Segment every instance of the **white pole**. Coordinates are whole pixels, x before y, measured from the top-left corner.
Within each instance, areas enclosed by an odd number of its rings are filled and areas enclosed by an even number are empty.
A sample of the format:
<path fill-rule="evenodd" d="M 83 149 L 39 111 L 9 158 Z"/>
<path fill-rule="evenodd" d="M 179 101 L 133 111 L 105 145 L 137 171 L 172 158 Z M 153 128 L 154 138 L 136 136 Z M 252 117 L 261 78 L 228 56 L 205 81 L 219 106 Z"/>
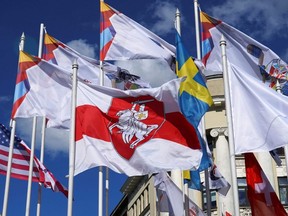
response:
<path fill-rule="evenodd" d="M 30 205 L 31 197 L 32 179 L 33 174 L 34 156 L 35 147 L 36 135 L 37 117 L 38 116 L 34 116 L 33 119 L 32 135 L 31 140 L 31 144 L 29 168 L 28 185 L 27 189 L 26 204 L 26 208 L 25 215 L 28 216 L 30 215 Z"/>
<path fill-rule="evenodd" d="M 43 165 L 44 160 L 44 156 L 45 142 L 45 135 L 46 129 L 45 131 L 46 125 L 46 119 L 47 118 L 43 117 L 42 121 L 42 125 L 41 142 L 40 159 L 40 161 Z M 37 211 L 37 216 L 40 216 L 41 212 L 41 208 L 42 194 L 42 183 L 39 183 L 38 188 L 38 194 Z"/>
<path fill-rule="evenodd" d="M 44 116 L 43 118 L 42 126 L 41 141 L 40 159 L 41 164 L 42 163 L 44 162 L 44 150 L 45 132 L 46 120 Z M 38 57 L 40 58 L 42 57 L 43 43 L 43 41 L 44 25 L 42 22 L 40 25 L 39 48 L 38 49 Z M 41 209 L 41 205 L 42 187 L 42 183 L 39 183 L 38 186 L 38 192 L 37 209 L 37 216 L 40 216 Z"/>
<path fill-rule="evenodd" d="M 194 0 L 194 6 L 195 22 L 195 27 L 196 41 L 197 55 L 197 59 L 201 59 L 201 53 L 200 38 L 199 24 L 199 20 L 198 5 L 198 1 L 196 0 Z"/>
<path fill-rule="evenodd" d="M 182 171 L 180 170 L 172 170 L 171 173 L 171 178 L 176 185 L 181 189 L 182 192 L 183 190 L 183 186 Z M 179 34 L 180 36 L 181 34 L 181 29 L 180 16 L 181 18 L 180 12 L 177 7 L 177 9 L 175 15 L 175 27 L 177 31 Z"/>
<path fill-rule="evenodd" d="M 99 180 L 98 191 L 99 189 L 98 194 L 98 215 L 101 216 L 103 215 L 103 167 L 101 166 L 99 166 Z"/>
<path fill-rule="evenodd" d="M 74 178 L 75 158 L 75 123 L 76 109 L 77 89 L 77 77 L 78 65 L 76 59 L 73 63 L 72 68 L 73 77 L 72 84 L 72 91 L 71 106 L 72 104 L 71 111 L 71 120 L 70 135 L 69 162 L 69 174 L 68 193 L 68 207 L 67 216 L 72 216 L 73 204 L 73 190 Z"/>
<path fill-rule="evenodd" d="M 108 206 L 109 200 L 109 169 L 110 168 L 106 167 L 106 216 L 109 216 L 109 204 Z"/>
<path fill-rule="evenodd" d="M 2 216 L 6 216 L 7 212 L 8 201 L 9 191 L 10 180 L 12 164 L 13 150 L 14 145 L 15 129 L 16 125 L 16 121 L 13 119 L 11 122 L 11 130 L 10 139 L 9 150 L 8 161 L 6 177 L 5 189 L 4 196 L 3 205 Z"/>
<path fill-rule="evenodd" d="M 201 60 L 201 47 L 199 21 L 198 4 L 198 0 L 194 0 L 194 5 L 195 23 L 195 29 L 196 41 L 197 55 L 197 59 Z M 207 215 L 210 216 L 211 214 L 211 197 L 209 185 L 209 173 L 208 168 L 204 171 L 205 179 L 206 198 L 207 208 Z M 203 116 L 201 120 L 202 131 L 202 135 L 205 139 L 206 141 L 206 137 L 205 120 Z"/>
<path fill-rule="evenodd" d="M 42 57 L 43 43 L 44 26 L 44 25 L 42 22 L 40 25 L 40 31 L 39 40 L 38 53 L 38 57 L 40 58 Z"/>
<path fill-rule="evenodd" d="M 231 169 L 232 181 L 233 196 L 234 204 L 234 215 L 232 212 L 232 215 L 239 216 L 239 200 L 238 195 L 237 174 L 236 170 L 235 153 L 234 141 L 233 130 L 232 118 L 231 109 L 230 93 L 229 86 L 229 78 L 227 62 L 226 49 L 226 40 L 225 40 L 223 35 L 222 34 L 220 42 L 221 52 L 222 64 L 223 72 L 224 86 L 225 98 L 225 102 L 227 118 L 228 132 L 228 136 L 229 144 Z"/>
<path fill-rule="evenodd" d="M 101 216 L 103 215 L 103 167 L 101 166 L 99 167 L 98 184 L 98 215 Z M 104 75 L 103 66 L 103 62 L 104 61 L 100 60 L 100 69 L 99 84 L 100 86 L 104 86 Z M 101 2 L 104 2 L 104 0 L 100 0 L 100 8 L 101 6 Z M 101 40 L 100 41 L 101 43 Z M 106 204 L 107 206 L 107 203 Z"/>
<path fill-rule="evenodd" d="M 179 35 L 181 35 L 181 15 L 179 10 L 177 7 L 175 15 L 175 27 Z"/>
<path fill-rule="evenodd" d="M 103 215 L 103 168 L 101 165 L 99 168 L 99 177 L 98 175 L 99 180 L 98 187 L 98 215 L 101 216 Z M 103 86 L 104 84 L 104 78 L 103 63 L 104 62 L 100 61 L 100 75 L 99 79 L 100 83 L 99 82 L 100 86 Z"/>
<path fill-rule="evenodd" d="M 16 123 L 15 119 L 11 119 L 10 125 L 11 129 L 10 140 L 9 147 L 9 151 L 7 169 L 6 178 L 4 196 L 3 203 L 2 216 L 6 216 L 7 212 L 8 203 L 9 191 L 10 181 L 12 164 L 13 152 L 14 144 L 14 140 L 16 127 Z M 24 46 L 25 36 L 23 32 L 20 39 L 19 48 L 20 51 L 24 50 Z"/>

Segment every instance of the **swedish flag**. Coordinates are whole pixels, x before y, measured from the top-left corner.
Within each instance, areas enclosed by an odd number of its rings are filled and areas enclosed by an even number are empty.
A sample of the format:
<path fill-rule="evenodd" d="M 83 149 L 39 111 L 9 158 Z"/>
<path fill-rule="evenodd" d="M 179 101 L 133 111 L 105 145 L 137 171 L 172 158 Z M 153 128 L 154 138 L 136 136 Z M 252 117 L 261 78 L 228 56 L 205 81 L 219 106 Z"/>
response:
<path fill-rule="evenodd" d="M 202 137 L 197 128 L 204 114 L 208 111 L 209 107 L 213 104 L 213 100 L 202 76 L 191 56 L 189 56 L 183 45 L 179 34 L 176 32 L 176 71 L 178 77 L 186 77 L 186 79 L 181 83 L 179 93 L 179 100 L 180 108 L 182 113 L 190 123 L 194 126 L 200 142 L 203 154 L 199 168 L 195 171 L 184 171 L 184 180 L 190 180 L 189 187 L 194 189 L 201 190 L 200 174 L 199 172 L 204 170 L 208 168 L 212 163 L 208 154 L 207 151 L 205 142 Z M 189 178 L 185 178 L 188 173 Z"/>
<path fill-rule="evenodd" d="M 213 104 L 213 101 L 209 91 L 201 74 L 194 62 L 191 56 L 189 56 L 183 45 L 179 34 L 177 32 L 176 37 L 176 52 L 177 56 L 176 63 L 176 72 L 178 77 L 186 77 L 186 79 L 181 83 L 179 93 L 179 100 L 181 111 L 190 123 L 196 128 L 197 128 L 200 121 L 204 114 L 208 111 L 209 107 Z"/>

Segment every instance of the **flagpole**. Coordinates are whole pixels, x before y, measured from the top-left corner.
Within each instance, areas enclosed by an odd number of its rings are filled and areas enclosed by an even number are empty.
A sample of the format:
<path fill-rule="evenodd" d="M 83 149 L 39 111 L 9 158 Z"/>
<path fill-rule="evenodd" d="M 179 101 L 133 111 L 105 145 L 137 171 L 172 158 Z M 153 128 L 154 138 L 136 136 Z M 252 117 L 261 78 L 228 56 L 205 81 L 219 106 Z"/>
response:
<path fill-rule="evenodd" d="M 77 77 L 78 65 L 76 59 L 75 59 L 72 66 L 73 79 L 72 82 L 72 99 L 71 103 L 72 107 L 71 112 L 71 118 L 70 135 L 70 139 L 69 143 L 70 147 L 69 148 L 69 174 L 68 193 L 68 207 L 67 216 L 72 216 L 73 208 L 73 188 L 74 180 L 75 160 L 75 125 L 76 109 L 77 89 Z"/>
<path fill-rule="evenodd" d="M 109 216 L 109 204 L 108 206 L 109 198 L 109 169 L 110 168 L 106 167 L 106 216 Z"/>
<path fill-rule="evenodd" d="M 226 45 L 226 41 L 223 35 L 222 35 L 220 40 L 221 54 L 222 61 L 223 75 L 224 83 L 225 101 L 226 111 L 228 130 L 228 135 L 230 154 L 231 171 L 232 179 L 233 198 L 234 204 L 234 215 L 232 212 L 232 215 L 239 216 L 239 199 L 238 195 L 237 176 L 236 168 L 235 155 L 235 148 L 234 144 L 233 127 L 232 121 L 231 106 L 230 97 L 229 82 L 228 84 L 229 77 L 227 64 Z"/>
<path fill-rule="evenodd" d="M 101 166 L 99 166 L 99 174 L 98 181 L 99 179 L 98 188 L 98 215 L 103 215 L 103 167 Z M 103 70 L 103 63 L 104 62 L 100 61 L 100 86 L 103 86 L 104 82 L 104 77 L 102 76 Z"/>
<path fill-rule="evenodd" d="M 44 162 L 44 150 L 45 132 L 45 126 L 46 120 L 44 116 L 43 118 L 42 126 L 41 141 L 40 159 L 41 164 L 42 163 Z M 39 46 L 38 51 L 38 57 L 40 58 L 42 57 L 43 43 L 43 41 L 44 25 L 42 22 L 40 25 Z M 42 187 L 42 183 L 39 182 L 38 187 L 38 191 L 37 208 L 37 216 L 40 216 L 41 209 L 41 205 Z"/>
<path fill-rule="evenodd" d="M 197 59 L 199 59 L 200 60 L 202 56 L 201 55 L 201 48 L 199 24 L 199 20 L 198 5 L 198 0 L 194 0 L 194 5 L 195 23 L 195 27 L 196 43 L 197 55 Z M 207 216 L 210 216 L 211 214 L 211 197 L 209 185 L 209 173 L 208 169 L 210 168 L 208 168 L 204 170 L 205 180 L 206 198 L 207 210 Z M 206 135 L 205 122 L 204 115 L 201 120 L 202 132 L 202 134 L 206 141 Z"/>
<path fill-rule="evenodd" d="M 5 188 L 3 201 L 2 216 L 6 216 L 7 212 L 8 202 L 9 192 L 11 173 L 12 166 L 13 152 L 14 144 L 16 125 L 16 121 L 15 119 L 11 119 L 10 124 L 11 130 L 9 148 L 9 152 L 7 166 L 6 179 L 5 184 Z M 20 39 L 19 48 L 20 51 L 24 50 L 24 46 L 25 38 L 24 32 L 23 32 Z"/>
<path fill-rule="evenodd" d="M 7 212 L 8 201 L 9 191 L 10 180 L 11 174 L 12 162 L 13 154 L 14 140 L 15 134 L 16 122 L 13 118 L 11 121 L 11 126 L 10 124 L 11 130 L 10 139 L 9 150 L 8 161 L 6 177 L 5 190 L 4 194 L 3 207 L 2 212 L 2 216 L 6 216 Z M 24 38 L 23 41 L 25 38 L 25 37 L 22 38 Z M 24 36 L 24 34 L 22 35 Z"/>
<path fill-rule="evenodd" d="M 194 0 L 194 7 L 195 21 L 195 25 L 196 41 L 197 57 L 199 59 L 201 59 L 201 53 L 200 38 L 199 21 L 198 4 L 198 0 Z"/>
<path fill-rule="evenodd" d="M 40 161 L 43 165 L 44 159 L 44 151 L 45 139 L 46 129 L 45 131 L 46 125 L 46 119 L 47 118 L 43 117 L 42 121 L 42 125 L 41 142 L 40 159 Z M 37 210 L 37 216 L 40 216 L 41 210 L 42 193 L 42 183 L 39 183 L 38 188 L 38 193 Z"/>
<path fill-rule="evenodd" d="M 103 215 L 103 167 L 101 166 L 99 166 L 98 185 L 98 215 L 101 216 Z M 104 61 L 100 60 L 100 77 L 99 75 L 100 86 L 103 86 L 104 84 L 104 75 L 103 66 L 103 62 Z M 100 9 L 101 7 L 101 2 L 104 2 L 104 0 L 100 0 Z M 101 43 L 101 37 L 100 39 L 100 45 Z M 106 170 L 107 171 L 108 167 Z"/>
<path fill-rule="evenodd" d="M 171 178 L 175 184 L 179 187 L 182 192 L 183 190 L 183 186 L 182 171 L 180 170 L 172 170 L 171 173 Z M 179 34 L 180 36 L 181 34 L 181 26 L 180 19 L 181 15 L 179 10 L 177 7 L 175 15 L 175 27 L 177 31 Z"/>
<path fill-rule="evenodd" d="M 30 208 L 31 194 L 32 182 L 34 158 L 35 145 L 36 137 L 37 118 L 37 117 L 38 116 L 34 116 L 33 119 L 32 135 L 31 138 L 30 157 L 29 168 L 28 185 L 27 189 L 26 204 L 26 208 L 25 215 L 28 216 L 30 215 Z"/>

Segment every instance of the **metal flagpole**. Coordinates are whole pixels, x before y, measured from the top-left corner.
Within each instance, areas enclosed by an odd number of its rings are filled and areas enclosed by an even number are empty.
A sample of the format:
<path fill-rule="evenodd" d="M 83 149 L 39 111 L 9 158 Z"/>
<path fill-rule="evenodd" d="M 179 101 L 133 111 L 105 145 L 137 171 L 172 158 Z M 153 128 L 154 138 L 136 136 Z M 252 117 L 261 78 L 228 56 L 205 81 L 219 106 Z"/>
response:
<path fill-rule="evenodd" d="M 69 151 L 69 174 L 68 193 L 68 207 L 67 216 L 72 216 L 73 204 L 73 189 L 74 179 L 75 159 L 75 125 L 76 109 L 77 89 L 77 77 L 78 65 L 76 59 L 74 60 L 72 67 L 73 78 L 72 83 L 72 92 L 71 105 L 72 105 L 71 112 L 71 118 L 70 135 L 69 146 L 70 144 Z"/>
<path fill-rule="evenodd" d="M 45 137 L 46 129 L 45 131 L 46 127 L 46 119 L 47 118 L 43 117 L 42 122 L 42 126 L 41 141 L 41 145 L 40 158 L 40 162 L 43 163 L 44 161 L 44 153 Z M 40 216 L 41 210 L 42 193 L 42 183 L 39 183 L 38 188 L 38 193 L 37 210 L 37 216 Z"/>
<path fill-rule="evenodd" d="M 34 116 L 33 119 L 32 135 L 31 138 L 31 144 L 29 168 L 28 185 L 27 189 L 26 204 L 26 208 L 25 215 L 28 216 L 29 216 L 30 212 L 30 205 L 31 197 L 32 179 L 33 173 L 34 155 L 35 148 L 36 134 L 37 120 L 37 116 Z"/>
<path fill-rule="evenodd" d="M 230 93 L 228 80 L 229 80 L 228 68 L 227 64 L 226 45 L 226 41 L 223 35 L 222 35 L 220 40 L 221 54 L 222 61 L 223 75 L 224 82 L 225 102 L 227 119 L 229 147 L 230 153 L 231 172 L 232 178 L 233 200 L 234 202 L 234 215 L 232 212 L 232 215 L 239 216 L 239 200 L 238 196 L 237 177 L 236 167 L 235 156 L 235 150 L 233 132 L 232 116 L 231 111 Z"/>
<path fill-rule="evenodd" d="M 7 215 L 8 199 L 9 195 L 9 191 L 11 172 L 12 164 L 13 152 L 15 135 L 16 125 L 16 121 L 15 119 L 11 119 L 10 125 L 11 129 L 10 139 L 9 148 L 9 152 L 7 166 L 6 178 L 4 196 L 3 201 L 2 216 L 6 216 Z M 25 36 L 23 32 L 20 39 L 19 48 L 20 51 L 24 50 L 24 46 Z"/>
<path fill-rule="evenodd" d="M 99 166 L 99 180 L 98 191 L 99 189 L 98 194 L 98 214 L 99 216 L 103 215 L 103 167 L 101 166 Z M 100 85 L 103 86 L 104 80 L 104 78 L 102 74 L 103 74 L 103 63 L 104 62 L 100 61 Z"/>
<path fill-rule="evenodd" d="M 201 59 L 201 53 L 200 38 L 199 24 L 199 20 L 198 5 L 198 0 L 194 0 L 194 6 L 195 22 L 196 40 L 197 56 L 198 59 Z"/>
<path fill-rule="evenodd" d="M 196 44 L 197 52 L 197 59 L 201 59 L 200 33 L 199 26 L 199 19 L 198 0 L 194 0 L 194 5 L 195 23 Z M 207 216 L 210 216 L 211 214 L 211 197 L 209 185 L 209 173 L 208 168 L 204 170 L 205 180 L 206 197 L 207 209 Z M 206 136 L 205 121 L 204 117 L 202 117 L 201 122 L 202 130 L 202 134 L 206 141 Z"/>
<path fill-rule="evenodd" d="M 106 216 L 109 216 L 109 204 L 108 206 L 109 200 L 109 169 L 110 168 L 106 167 L 106 197 L 105 195 L 106 199 Z"/>
<path fill-rule="evenodd" d="M 98 186 L 98 215 L 101 216 L 103 215 L 103 168 L 101 165 L 99 168 L 99 174 L 98 181 L 99 179 Z M 104 75 L 103 66 L 103 62 L 104 61 L 100 60 L 100 72 L 99 81 L 100 86 L 103 86 L 104 84 Z M 100 0 L 100 9 L 101 7 L 101 2 L 104 2 L 104 0 Z M 100 39 L 100 44 L 101 42 L 101 37 Z"/>
<path fill-rule="evenodd" d="M 43 163 L 44 159 L 44 153 L 45 131 L 46 119 L 47 118 L 43 117 L 42 127 L 41 138 L 41 145 L 40 158 L 40 162 Z M 40 58 L 42 57 L 43 43 L 43 41 L 44 25 L 42 22 L 40 25 L 39 48 L 38 51 L 38 57 Z M 41 206 L 42 187 L 42 183 L 39 183 L 38 186 L 38 192 L 37 209 L 37 216 L 40 216 Z"/>
<path fill-rule="evenodd" d="M 6 177 L 5 189 L 4 196 L 3 205 L 2 216 L 6 216 L 7 212 L 8 201 L 9 189 L 11 173 L 12 164 L 13 154 L 14 141 L 16 125 L 16 122 L 13 118 L 10 123 L 11 130 L 10 139 L 9 150 L 8 161 Z"/>
<path fill-rule="evenodd" d="M 30 160 L 29 169 L 28 186 L 27 190 L 26 209 L 26 216 L 29 216 L 30 214 L 30 207 L 31 195 L 32 183 L 34 159 L 35 146 L 36 138 L 37 119 L 37 116 L 34 116 L 33 119 L 32 135 L 31 140 L 31 147 Z M 40 57 L 41 59 L 42 53 L 43 33 L 43 31 L 44 26 L 42 23 L 40 26 L 40 33 L 38 53 L 38 57 Z M 37 213 L 38 211 L 38 203 L 37 205 Z M 39 197 L 39 194 L 38 195 Z"/>
<path fill-rule="evenodd" d="M 176 185 L 181 189 L 182 192 L 183 190 L 183 186 L 182 171 L 180 170 L 172 170 L 171 173 L 171 178 Z M 180 16 L 181 18 L 180 12 L 177 7 L 177 9 L 175 15 L 175 27 L 177 31 L 179 34 L 180 36 L 181 34 L 181 29 Z"/>

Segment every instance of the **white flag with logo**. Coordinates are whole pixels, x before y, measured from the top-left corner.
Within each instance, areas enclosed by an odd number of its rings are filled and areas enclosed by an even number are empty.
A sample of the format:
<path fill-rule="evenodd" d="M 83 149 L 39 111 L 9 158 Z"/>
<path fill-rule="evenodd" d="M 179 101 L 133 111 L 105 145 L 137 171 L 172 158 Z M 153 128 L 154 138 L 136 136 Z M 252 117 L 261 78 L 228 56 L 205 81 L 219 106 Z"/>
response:
<path fill-rule="evenodd" d="M 261 67 L 267 64 L 274 59 L 280 58 L 271 50 L 245 34 L 221 21 L 211 17 L 201 11 L 201 19 L 203 32 L 202 45 L 204 58 L 203 60 L 208 70 L 222 70 L 221 49 L 219 43 L 223 34 L 227 44 L 226 49 L 229 79 L 228 81 L 230 90 L 232 122 L 235 148 L 235 153 L 240 154 L 246 152 L 254 152 L 269 151 L 287 145 L 288 135 L 288 97 L 281 95 L 267 85 L 267 83 L 263 83 L 262 78 Z"/>

